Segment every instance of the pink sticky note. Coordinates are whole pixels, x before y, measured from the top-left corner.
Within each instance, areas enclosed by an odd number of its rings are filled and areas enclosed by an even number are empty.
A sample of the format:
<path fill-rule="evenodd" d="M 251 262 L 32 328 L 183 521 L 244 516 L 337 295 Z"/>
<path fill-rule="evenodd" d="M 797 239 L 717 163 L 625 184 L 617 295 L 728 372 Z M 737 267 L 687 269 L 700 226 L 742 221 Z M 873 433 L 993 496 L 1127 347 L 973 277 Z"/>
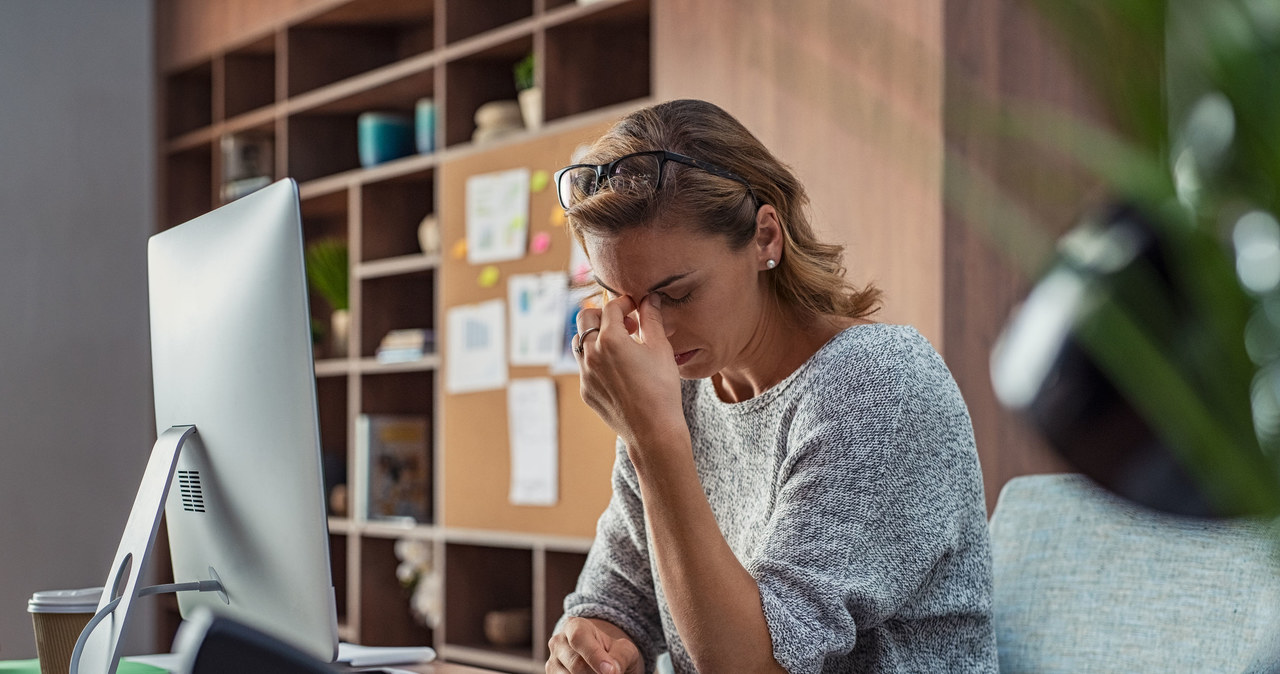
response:
<path fill-rule="evenodd" d="M 551 242 L 551 235 L 546 232 L 540 232 L 533 237 L 530 245 L 531 251 L 535 254 L 543 254 L 550 248 Z"/>

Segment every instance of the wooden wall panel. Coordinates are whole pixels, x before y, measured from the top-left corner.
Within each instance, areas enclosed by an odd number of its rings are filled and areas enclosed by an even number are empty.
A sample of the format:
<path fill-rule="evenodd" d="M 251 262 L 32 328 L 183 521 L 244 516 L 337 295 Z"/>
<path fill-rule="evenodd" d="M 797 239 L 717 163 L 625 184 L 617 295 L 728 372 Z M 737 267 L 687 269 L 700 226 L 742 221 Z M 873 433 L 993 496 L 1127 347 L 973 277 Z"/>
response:
<path fill-rule="evenodd" d="M 989 508 L 1005 482 L 1016 475 L 1067 470 L 1029 427 L 998 404 L 991 389 L 988 368 L 990 350 L 1010 310 L 1031 286 L 981 234 L 944 209 L 942 167 L 944 148 L 963 153 L 989 169 L 1008 190 L 1030 203 L 1032 210 L 1059 232 L 1073 220 L 1091 183 L 1053 158 L 980 131 L 974 119 L 952 106 L 957 87 L 975 83 L 989 94 L 1037 99 L 1092 113 L 1087 94 L 1043 29 L 1016 0 L 967 0 L 878 3 L 867 0 L 843 0 L 776 3 L 765 0 L 654 0 L 654 98 L 697 97 L 722 105 L 752 129 L 779 157 L 793 166 L 810 191 L 817 227 L 830 239 L 845 245 L 850 279 L 877 281 L 887 293 L 882 320 L 914 324 L 942 351 L 969 404 L 983 466 Z"/>
<path fill-rule="evenodd" d="M 845 245 L 849 277 L 859 284 L 874 280 L 887 292 L 882 321 L 912 324 L 942 349 L 942 239 L 941 186 L 942 4 L 934 0 L 807 0 L 798 3 L 767 0 L 654 0 L 654 88 L 656 100 L 690 97 L 712 101 L 736 116 L 781 159 L 793 167 L 811 194 L 815 224 L 825 239 Z"/>
<path fill-rule="evenodd" d="M 1036 16 L 1017 0 L 965 0 L 946 2 L 945 35 L 947 65 L 945 135 L 948 149 L 995 180 L 1006 194 L 1019 200 L 1045 227 L 1044 235 L 1053 237 L 1065 230 L 1078 216 L 1094 187 L 1092 181 L 1054 156 L 984 130 L 966 99 L 976 91 L 989 99 L 1034 101 L 1100 118 L 1090 96 Z M 1070 470 L 1025 422 L 1001 407 L 992 390 L 988 366 L 990 351 L 1012 307 L 1023 299 L 1033 283 L 1010 264 L 1006 253 L 999 251 L 977 223 L 969 223 L 950 210 L 945 213 L 945 257 L 944 356 L 955 374 L 971 411 L 984 471 L 989 509 L 1006 481 L 1018 475 Z"/>

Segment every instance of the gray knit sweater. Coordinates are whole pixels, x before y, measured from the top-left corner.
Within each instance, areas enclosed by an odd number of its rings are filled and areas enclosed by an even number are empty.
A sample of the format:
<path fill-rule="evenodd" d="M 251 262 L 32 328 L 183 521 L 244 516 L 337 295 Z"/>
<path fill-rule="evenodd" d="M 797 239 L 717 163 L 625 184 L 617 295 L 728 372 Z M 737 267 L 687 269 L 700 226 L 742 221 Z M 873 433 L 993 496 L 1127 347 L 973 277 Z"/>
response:
<path fill-rule="evenodd" d="M 733 405 L 720 401 L 710 380 L 682 381 L 683 403 L 699 477 L 725 540 L 758 584 L 776 660 L 791 672 L 996 672 L 997 662 L 991 618 L 991 569 L 982 480 L 967 409 L 946 365 L 924 337 L 910 327 L 875 324 L 851 327 L 836 336 L 788 378 L 757 397 Z M 620 442 L 613 474 L 613 498 L 598 523 L 597 535 L 575 592 L 565 599 L 566 615 L 604 619 L 618 625 L 636 642 L 650 672 L 659 653 L 668 650 L 677 673 L 694 671 L 663 594 L 652 555 L 637 476 Z"/>

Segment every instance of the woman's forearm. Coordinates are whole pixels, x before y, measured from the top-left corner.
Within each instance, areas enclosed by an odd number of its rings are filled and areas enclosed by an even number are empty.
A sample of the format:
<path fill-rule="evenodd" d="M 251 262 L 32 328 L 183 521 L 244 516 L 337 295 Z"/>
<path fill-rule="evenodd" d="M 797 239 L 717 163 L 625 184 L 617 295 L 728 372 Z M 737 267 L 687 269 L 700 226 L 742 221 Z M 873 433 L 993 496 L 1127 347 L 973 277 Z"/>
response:
<path fill-rule="evenodd" d="M 772 642 L 756 582 L 738 560 L 721 533 L 696 473 L 687 436 L 657 440 L 629 450 L 637 471 L 660 581 L 676 627 L 697 669 L 703 672 L 784 672 L 773 657 Z"/>

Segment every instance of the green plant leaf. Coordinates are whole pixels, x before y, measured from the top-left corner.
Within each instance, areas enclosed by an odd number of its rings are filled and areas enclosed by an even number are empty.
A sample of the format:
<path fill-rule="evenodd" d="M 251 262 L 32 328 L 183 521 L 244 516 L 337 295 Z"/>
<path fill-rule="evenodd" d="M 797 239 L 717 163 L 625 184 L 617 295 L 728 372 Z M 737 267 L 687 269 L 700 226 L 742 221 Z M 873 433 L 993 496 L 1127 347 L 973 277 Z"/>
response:
<path fill-rule="evenodd" d="M 333 310 L 345 310 L 349 308 L 349 254 L 347 244 L 340 238 L 329 238 L 316 241 L 307 247 L 305 257 L 307 277 L 311 288 L 323 298 Z"/>

